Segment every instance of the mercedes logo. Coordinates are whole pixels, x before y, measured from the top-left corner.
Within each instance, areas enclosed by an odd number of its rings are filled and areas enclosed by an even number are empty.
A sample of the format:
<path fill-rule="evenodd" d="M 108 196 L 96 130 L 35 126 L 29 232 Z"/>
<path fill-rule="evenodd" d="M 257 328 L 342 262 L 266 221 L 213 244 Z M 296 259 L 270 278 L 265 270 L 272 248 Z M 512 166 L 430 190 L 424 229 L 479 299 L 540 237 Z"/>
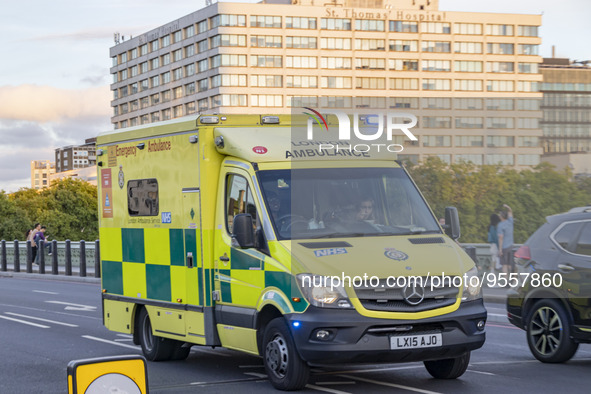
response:
<path fill-rule="evenodd" d="M 419 283 L 413 282 L 415 283 L 410 283 L 404 287 L 402 292 L 405 301 L 410 305 L 414 306 L 420 304 L 423 300 L 425 296 L 425 290 Z"/>

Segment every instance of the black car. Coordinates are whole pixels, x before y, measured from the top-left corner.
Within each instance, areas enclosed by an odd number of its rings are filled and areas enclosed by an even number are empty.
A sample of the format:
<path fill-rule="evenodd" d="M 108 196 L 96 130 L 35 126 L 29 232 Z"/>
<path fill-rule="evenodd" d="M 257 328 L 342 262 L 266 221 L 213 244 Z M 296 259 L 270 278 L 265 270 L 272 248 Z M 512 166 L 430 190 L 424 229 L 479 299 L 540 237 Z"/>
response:
<path fill-rule="evenodd" d="M 580 343 L 591 343 L 591 206 L 572 209 L 566 213 L 546 217 L 546 222 L 515 253 L 515 259 L 519 272 L 515 277 L 519 279 L 519 285 L 509 291 L 507 302 L 508 319 L 511 323 L 527 332 L 527 342 L 532 353 L 540 362 L 557 363 L 569 360 L 575 353 Z"/>

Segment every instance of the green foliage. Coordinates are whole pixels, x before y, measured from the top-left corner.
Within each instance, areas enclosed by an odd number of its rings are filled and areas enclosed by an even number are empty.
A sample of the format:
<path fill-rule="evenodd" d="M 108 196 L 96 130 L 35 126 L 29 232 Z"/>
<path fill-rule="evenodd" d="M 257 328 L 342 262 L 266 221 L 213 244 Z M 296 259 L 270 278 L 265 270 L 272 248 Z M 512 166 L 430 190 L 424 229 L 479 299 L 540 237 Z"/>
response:
<path fill-rule="evenodd" d="M 7 241 L 20 240 L 24 239 L 28 228 L 28 223 L 25 212 L 12 201 L 4 191 L 0 191 L 0 239 L 3 239 Z"/>
<path fill-rule="evenodd" d="M 63 240 L 68 239 L 75 241 L 83 240 L 92 241 L 98 238 L 97 188 L 84 181 L 72 179 L 64 179 L 53 184 L 50 188 L 44 189 L 39 192 L 33 189 L 22 189 L 11 195 L 7 201 L 19 212 L 18 214 L 22 219 L 19 223 L 18 228 L 19 234 L 18 239 L 23 239 L 26 230 L 38 222 L 47 227 L 46 235 L 51 239 Z M 7 239 L 9 233 L 4 231 L 0 225 L 0 238 Z"/>
<path fill-rule="evenodd" d="M 591 182 L 589 178 L 574 182 L 569 180 L 571 174 L 555 170 L 553 166 L 544 162 L 531 170 L 517 171 L 509 168 L 497 166 L 476 166 L 470 163 L 465 163 L 448 165 L 437 158 L 430 158 L 420 165 L 409 165 L 408 170 L 437 216 L 442 217 L 446 206 L 454 206 L 458 208 L 461 224 L 462 242 L 471 243 L 486 242 L 490 215 L 501 210 L 504 203 L 513 209 L 515 219 L 514 236 L 516 243 L 523 243 L 544 222 L 546 216 L 567 211 L 571 208 L 591 204 Z"/>

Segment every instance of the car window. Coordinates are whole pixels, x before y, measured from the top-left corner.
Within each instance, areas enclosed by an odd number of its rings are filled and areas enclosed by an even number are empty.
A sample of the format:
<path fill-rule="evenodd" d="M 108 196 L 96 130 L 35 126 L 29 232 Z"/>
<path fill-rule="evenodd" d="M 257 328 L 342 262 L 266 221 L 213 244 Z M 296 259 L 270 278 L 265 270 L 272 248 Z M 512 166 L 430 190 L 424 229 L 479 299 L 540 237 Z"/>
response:
<path fill-rule="evenodd" d="M 576 245 L 575 253 L 584 255 L 591 256 L 591 222 L 587 222 L 584 226 L 581 233 L 578 241 Z"/>
<path fill-rule="evenodd" d="M 227 178 L 226 195 L 226 205 L 227 209 L 226 214 L 226 224 L 228 233 L 232 234 L 234 216 L 238 214 L 245 213 L 251 214 L 254 224 L 256 224 L 258 217 L 253 195 L 247 181 L 244 177 L 234 174 L 229 174 Z"/>
<path fill-rule="evenodd" d="M 566 250 L 574 253 L 576 246 L 574 242 L 575 241 L 582 223 L 570 223 L 566 224 L 554 235 L 554 239 L 560 246 Z"/>

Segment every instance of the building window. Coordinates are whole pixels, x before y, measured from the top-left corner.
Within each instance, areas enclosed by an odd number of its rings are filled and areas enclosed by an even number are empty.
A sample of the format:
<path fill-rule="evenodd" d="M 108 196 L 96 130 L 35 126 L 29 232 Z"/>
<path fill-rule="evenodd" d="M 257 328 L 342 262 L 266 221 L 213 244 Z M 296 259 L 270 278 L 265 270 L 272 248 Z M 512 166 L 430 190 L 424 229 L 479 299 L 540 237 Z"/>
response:
<path fill-rule="evenodd" d="M 286 56 L 285 68 L 313 69 L 317 68 L 317 57 L 313 56 Z"/>
<path fill-rule="evenodd" d="M 180 87 L 175 87 L 173 90 L 173 97 L 174 99 L 178 99 L 182 97 L 183 97 L 183 90 L 182 86 L 178 86 Z"/>
<path fill-rule="evenodd" d="M 162 48 L 169 46 L 171 43 L 170 35 L 167 35 L 161 38 L 161 44 Z"/>
<path fill-rule="evenodd" d="M 198 81 L 197 80 L 197 84 L 198 92 L 203 92 L 207 91 L 209 87 L 208 84 L 208 79 L 206 78 Z M 213 89 L 213 86 L 212 87 Z"/>
<path fill-rule="evenodd" d="M 143 124 L 148 124 L 149 122 L 149 115 L 147 114 L 140 116 L 140 124 L 145 125 Z"/>
<path fill-rule="evenodd" d="M 430 71 L 443 72 L 447 72 L 451 71 L 451 62 L 448 60 L 423 60 L 422 63 L 422 71 Z"/>
<path fill-rule="evenodd" d="M 203 20 L 197 23 L 197 32 L 200 34 L 206 32 L 208 29 L 208 22 L 207 20 Z M 244 22 L 245 20 L 245 15 L 244 17 Z"/>
<path fill-rule="evenodd" d="M 355 108 L 370 108 L 374 109 L 379 108 L 386 108 L 386 97 L 355 97 Z"/>
<path fill-rule="evenodd" d="M 418 90 L 418 86 L 419 86 L 417 78 L 390 78 L 390 89 L 395 90 Z"/>
<path fill-rule="evenodd" d="M 240 74 L 225 74 L 223 75 L 218 75 L 211 77 L 211 88 L 216 88 L 221 86 L 228 87 L 246 87 L 247 83 L 247 76 Z"/>
<path fill-rule="evenodd" d="M 367 19 L 355 19 L 355 30 L 364 31 L 377 31 L 381 32 L 385 31 L 385 20 Z"/>
<path fill-rule="evenodd" d="M 162 92 L 162 102 L 165 103 L 171 101 L 171 91 L 169 90 L 167 90 Z"/>
<path fill-rule="evenodd" d="M 285 23 L 287 28 L 300 29 L 317 29 L 317 19 L 308 17 L 286 17 Z"/>
<path fill-rule="evenodd" d="M 451 90 L 451 80 L 447 79 L 422 79 L 422 89 L 425 90 Z"/>
<path fill-rule="evenodd" d="M 183 70 L 182 68 L 178 68 L 174 70 L 173 71 L 173 80 L 176 81 L 177 81 L 183 78 Z"/>
<path fill-rule="evenodd" d="M 140 99 L 140 108 L 143 109 L 147 108 L 149 105 L 149 97 L 144 97 Z"/>
<path fill-rule="evenodd" d="M 326 97 L 320 97 L 320 105 L 325 108 L 352 108 L 352 98 L 348 96 L 344 97 L 339 97 L 330 96 Z"/>
<path fill-rule="evenodd" d="M 163 121 L 170 120 L 171 118 L 171 110 L 169 109 L 166 109 L 162 110 L 162 119 Z"/>
<path fill-rule="evenodd" d="M 190 102 L 185 104 L 185 112 L 188 116 L 189 115 L 196 113 L 196 103 L 193 101 Z"/>
<path fill-rule="evenodd" d="M 487 119 L 486 117 L 487 128 L 492 129 L 513 129 L 514 127 L 514 118 L 502 117 L 488 117 Z M 508 146 L 513 146 L 513 144 L 509 145 L 505 145 Z M 499 146 L 501 145 L 496 145 Z"/>
<path fill-rule="evenodd" d="M 385 59 L 381 58 L 356 58 L 355 61 L 355 65 L 356 69 L 368 69 L 381 70 L 385 70 L 385 63 L 386 63 Z"/>
<path fill-rule="evenodd" d="M 281 16 L 271 16 L 255 15 L 251 15 L 250 18 L 250 27 L 271 28 L 282 28 L 281 21 Z"/>
<path fill-rule="evenodd" d="M 211 68 L 214 68 L 222 66 L 241 67 L 246 67 L 246 55 L 236 55 L 225 54 L 221 55 L 217 55 L 211 58 Z"/>
<path fill-rule="evenodd" d="M 541 99 L 519 99 L 518 102 L 518 110 L 523 111 L 538 111 L 540 108 L 540 103 Z M 546 95 L 545 93 L 544 98 L 546 98 L 547 94 Z"/>
<path fill-rule="evenodd" d="M 256 107 L 283 107 L 282 101 L 283 101 L 282 95 L 251 95 L 251 106 Z"/>
<path fill-rule="evenodd" d="M 523 92 L 536 92 L 539 90 L 538 87 L 538 82 L 534 81 L 518 81 L 517 85 L 518 91 Z"/>
<path fill-rule="evenodd" d="M 417 33 L 418 31 L 418 23 L 416 22 L 402 21 L 389 21 L 389 31 L 392 32 L 406 32 Z"/>
<path fill-rule="evenodd" d="M 530 73 L 537 74 L 538 72 L 538 63 L 518 63 L 518 72 L 521 73 Z"/>
<path fill-rule="evenodd" d="M 195 94 L 196 91 L 195 82 L 191 82 L 193 83 L 186 84 L 185 87 L 185 96 L 187 96 Z"/>
<path fill-rule="evenodd" d="M 482 62 L 480 61 L 455 61 L 455 71 L 458 72 L 482 72 L 483 68 L 482 67 Z"/>
<path fill-rule="evenodd" d="M 159 68 L 160 64 L 159 58 L 157 57 L 158 58 L 151 59 L 151 70 L 155 70 Z"/>
<path fill-rule="evenodd" d="M 451 136 L 434 136 L 424 135 L 420 137 L 424 147 L 447 147 L 451 146 Z"/>
<path fill-rule="evenodd" d="M 512 99 L 506 99 L 499 98 L 495 99 L 486 99 L 486 109 L 489 110 L 514 110 L 514 100 Z"/>
<path fill-rule="evenodd" d="M 519 147 L 538 147 L 539 145 L 539 139 L 538 137 L 530 136 L 526 136 L 522 137 L 517 137 L 517 142 Z"/>
<path fill-rule="evenodd" d="M 456 147 L 482 147 L 483 145 L 483 136 L 455 136 L 454 138 Z"/>
<path fill-rule="evenodd" d="M 500 24 L 487 24 L 486 27 L 486 34 L 488 35 L 499 36 L 513 36 L 514 34 L 514 26 L 512 25 Z"/>
<path fill-rule="evenodd" d="M 451 50 L 451 43 L 449 42 L 435 41 L 423 41 L 422 44 L 422 51 L 424 52 L 441 53 L 449 53 Z"/>
<path fill-rule="evenodd" d="M 352 62 L 351 58 L 339 57 L 321 57 L 321 69 L 351 69 Z"/>
<path fill-rule="evenodd" d="M 455 120 L 455 128 L 464 129 L 482 129 L 484 126 L 483 122 L 483 118 L 479 117 L 456 117 Z"/>
<path fill-rule="evenodd" d="M 417 52 L 418 50 L 418 41 L 414 40 L 389 40 L 389 50 L 391 51 L 402 52 Z"/>
<path fill-rule="evenodd" d="M 512 62 L 487 62 L 487 72 L 496 73 L 513 73 L 514 71 L 514 63 Z"/>
<path fill-rule="evenodd" d="M 198 106 L 198 110 L 201 112 L 207 111 L 209 109 L 208 98 L 206 98 L 198 100 L 197 104 Z"/>
<path fill-rule="evenodd" d="M 447 129 L 451 129 L 451 117 L 443 116 L 423 116 L 421 124 L 422 128 Z"/>
<path fill-rule="evenodd" d="M 251 63 L 251 67 L 261 67 L 274 68 L 278 68 L 282 67 L 282 56 L 262 55 L 250 55 Z"/>
<path fill-rule="evenodd" d="M 246 47 L 246 35 L 222 34 L 223 35 L 218 35 L 211 38 L 211 49 L 219 46 L 226 47 Z"/>
<path fill-rule="evenodd" d="M 318 88 L 318 77 L 314 76 L 286 76 L 286 88 Z"/>
<path fill-rule="evenodd" d="M 421 107 L 424 109 L 451 109 L 451 100 L 452 99 L 448 98 L 430 97 L 432 98 L 423 98 L 421 101 Z"/>
<path fill-rule="evenodd" d="M 507 81 L 497 80 L 493 81 L 489 80 L 488 82 L 487 80 L 487 91 L 504 92 L 510 92 L 514 91 L 514 82 L 512 81 Z"/>
<path fill-rule="evenodd" d="M 243 94 L 224 94 L 220 95 L 212 97 L 212 107 L 223 107 L 227 106 L 240 107 L 247 107 L 247 95 Z"/>
<path fill-rule="evenodd" d="M 455 42 L 454 45 L 454 53 L 476 54 L 481 54 L 482 52 L 482 43 L 472 42 Z"/>
<path fill-rule="evenodd" d="M 143 73 L 147 73 L 149 69 L 148 68 L 148 62 L 144 62 L 140 64 L 140 71 L 143 75 Z"/>
<path fill-rule="evenodd" d="M 157 40 L 153 40 L 155 41 L 150 42 L 151 50 L 151 52 L 157 51 L 159 48 L 159 41 Z"/>
<path fill-rule="evenodd" d="M 415 109 L 419 107 L 418 102 L 418 98 L 412 97 L 392 97 L 388 98 L 388 104 L 389 108 L 415 108 Z M 418 81 L 417 84 L 418 86 Z"/>
<path fill-rule="evenodd" d="M 286 96 L 286 102 L 288 107 L 318 107 L 318 97 L 314 96 Z"/>
<path fill-rule="evenodd" d="M 178 43 L 178 42 L 182 41 L 182 32 L 183 31 L 179 30 L 173 33 L 173 37 L 174 43 Z"/>
<path fill-rule="evenodd" d="M 482 24 L 466 23 L 455 23 L 455 34 L 472 35 L 482 35 Z"/>
<path fill-rule="evenodd" d="M 197 47 L 198 53 L 202 53 L 208 50 L 209 49 L 208 44 L 208 40 L 202 40 L 197 43 Z"/>
<path fill-rule="evenodd" d="M 386 78 L 372 77 L 356 77 L 356 89 L 376 89 L 381 90 L 386 89 Z"/>
<path fill-rule="evenodd" d="M 183 56 L 183 49 L 178 49 L 173 52 L 173 61 L 176 62 L 182 60 Z"/>
<path fill-rule="evenodd" d="M 343 30 L 347 31 L 351 30 L 351 19 L 328 18 L 321 18 L 321 30 Z"/>
<path fill-rule="evenodd" d="M 183 116 L 183 107 L 182 105 L 178 105 L 178 106 L 173 107 L 173 117 L 176 118 Z"/>
<path fill-rule="evenodd" d="M 359 50 L 380 51 L 385 51 L 385 40 L 381 39 L 365 39 L 355 39 L 355 50 Z"/>
<path fill-rule="evenodd" d="M 517 127 L 521 129 L 538 129 L 539 127 L 539 118 L 518 118 L 517 123 Z"/>
<path fill-rule="evenodd" d="M 188 77 L 189 77 L 195 74 L 195 65 L 196 64 L 192 63 L 185 66 L 185 76 Z"/>
<path fill-rule="evenodd" d="M 250 75 L 250 87 L 254 87 L 280 88 L 283 87 L 282 80 L 282 75 Z"/>
<path fill-rule="evenodd" d="M 513 55 L 514 53 L 514 44 L 510 43 L 488 43 L 487 46 L 487 53 L 490 54 L 509 55 Z"/>
<path fill-rule="evenodd" d="M 451 27 L 450 23 L 442 22 L 421 22 L 421 33 L 427 33 L 446 34 L 450 34 L 451 32 Z"/>
<path fill-rule="evenodd" d="M 152 113 L 151 114 L 151 123 L 160 121 L 160 113 L 158 112 L 154 112 Z"/>
<path fill-rule="evenodd" d="M 509 154 L 487 154 L 486 157 L 486 164 L 489 165 L 514 165 L 514 156 Z"/>
<path fill-rule="evenodd" d="M 250 43 L 251 47 L 259 47 L 278 48 L 282 48 L 282 37 L 280 36 L 253 35 L 252 35 L 251 35 Z"/>
<path fill-rule="evenodd" d="M 186 39 L 191 37 L 195 35 L 195 27 L 194 25 L 190 25 L 184 29 L 184 34 Z"/>
<path fill-rule="evenodd" d="M 317 37 L 295 37 L 287 36 L 286 39 L 286 48 L 310 49 L 317 49 Z"/>
<path fill-rule="evenodd" d="M 534 37 L 538 37 L 538 26 L 537 26 L 518 25 L 518 36 Z"/>
<path fill-rule="evenodd" d="M 340 77 L 334 76 L 332 77 L 321 77 L 321 88 L 340 89 L 352 89 L 352 77 Z M 381 79 L 384 80 L 384 78 Z"/>
<path fill-rule="evenodd" d="M 207 71 L 209 67 L 209 59 L 204 59 L 200 61 L 197 64 L 198 73 L 201 73 Z"/>
<path fill-rule="evenodd" d="M 219 14 L 211 18 L 211 28 L 213 29 L 220 26 L 246 27 L 246 15 Z M 204 32 L 201 30 L 205 27 L 201 24 L 206 21 L 203 21 L 198 24 L 199 32 L 200 33 Z"/>
<path fill-rule="evenodd" d="M 160 84 L 160 77 L 157 75 L 153 77 L 151 77 L 151 84 L 152 88 L 158 87 Z"/>
<path fill-rule="evenodd" d="M 166 72 L 162 74 L 161 73 L 162 80 L 161 78 L 162 84 L 166 84 L 171 82 L 171 76 L 170 72 Z"/>
<path fill-rule="evenodd" d="M 346 50 L 351 50 L 351 39 L 349 38 L 324 37 L 320 39 L 320 48 L 323 49 Z"/>
<path fill-rule="evenodd" d="M 185 54 L 185 58 L 188 58 L 195 55 L 195 46 L 192 44 L 185 47 L 184 48 Z"/>

